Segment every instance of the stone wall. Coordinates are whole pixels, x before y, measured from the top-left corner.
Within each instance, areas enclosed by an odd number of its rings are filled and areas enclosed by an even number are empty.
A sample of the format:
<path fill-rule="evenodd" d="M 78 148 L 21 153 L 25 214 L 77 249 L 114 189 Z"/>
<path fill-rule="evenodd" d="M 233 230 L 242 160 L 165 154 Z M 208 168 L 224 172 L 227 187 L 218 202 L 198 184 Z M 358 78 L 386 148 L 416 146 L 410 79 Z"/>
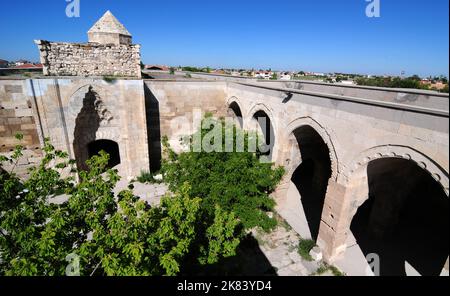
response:
<path fill-rule="evenodd" d="M 180 144 L 180 139 L 193 133 L 194 129 L 193 124 L 193 115 L 195 110 L 199 110 L 203 114 L 207 112 L 211 113 L 216 117 L 225 116 L 227 111 L 226 100 L 227 83 L 223 82 L 170 81 L 159 81 L 145 80 L 145 88 L 147 111 L 150 153 L 151 157 L 160 157 L 159 149 L 161 145 L 160 141 L 161 137 L 167 136 L 172 148 L 178 151 L 184 148 Z M 152 154 L 152 150 L 157 152 Z"/>
<path fill-rule="evenodd" d="M 72 159 L 86 159 L 88 152 L 88 144 L 98 140 L 109 140 L 117 143 L 121 162 L 118 169 L 122 176 L 130 178 L 139 175 L 141 171 L 149 169 L 148 147 L 147 142 L 144 90 L 143 80 L 131 80 L 119 79 L 113 82 L 107 82 L 102 79 L 88 78 L 75 78 L 67 79 L 59 78 L 57 79 L 30 79 L 28 87 L 30 95 L 36 103 L 38 112 L 44 119 L 42 123 L 42 129 L 43 137 L 49 138 L 56 149 L 67 151 Z"/>
<path fill-rule="evenodd" d="M 390 158 L 410 160 L 430 174 L 443 189 L 447 197 L 449 193 L 449 137 L 448 96 L 429 95 L 427 99 L 419 96 L 417 102 L 438 102 L 434 105 L 416 106 L 412 110 L 412 104 L 399 104 L 395 107 L 386 107 L 379 105 L 379 100 L 370 101 L 364 96 L 360 96 L 358 100 L 348 101 L 322 95 L 291 92 L 286 89 L 274 89 L 262 84 L 252 86 L 229 82 L 227 90 L 227 104 L 237 103 L 244 117 L 244 128 L 249 128 L 253 115 L 260 110 L 268 115 L 275 133 L 273 160 L 286 168 L 287 172 L 275 195 L 278 211 L 291 210 L 293 203 L 289 201 L 288 191 L 291 187 L 291 177 L 294 171 L 302 162 L 302 156 L 297 141 L 293 134 L 296 129 L 305 126 L 312 127 L 321 137 L 329 149 L 332 173 L 328 186 L 324 204 L 317 243 L 321 248 L 327 261 L 333 261 L 343 255 L 348 247 L 354 245 L 349 228 L 353 217 L 359 207 L 368 197 L 368 189 L 367 166 L 371 161 L 382 158 Z M 296 212 L 294 216 L 285 217 L 294 228 L 300 221 L 301 214 Z M 392 92 L 386 100 L 400 94 Z"/>
<path fill-rule="evenodd" d="M 141 63 L 140 49 L 140 45 L 125 45 L 88 43 L 86 44 L 52 42 L 41 40 L 35 41 L 39 48 L 41 61 L 44 67 L 44 75 L 49 76 L 79 76 L 83 77 L 90 76 L 106 76 L 127 77 L 140 78 L 141 74 L 140 61 Z"/>
<path fill-rule="evenodd" d="M 33 110 L 33 103 L 27 95 L 26 80 L 0 80 L 0 154 L 8 156 L 12 153 L 16 145 L 25 145 L 24 156 L 13 171 L 21 177 L 27 176 L 27 169 L 39 162 L 42 154 L 41 145 L 39 138 Z M 23 140 L 19 141 L 14 137 L 18 133 L 23 134 Z M 13 168 L 8 166 L 3 168 L 8 171 Z"/>
<path fill-rule="evenodd" d="M 434 91 L 414 89 L 403 89 L 387 88 L 366 86 L 344 85 L 338 83 L 334 84 L 312 81 L 275 81 L 267 80 L 254 82 L 259 85 L 268 87 L 279 88 L 288 88 L 301 91 L 323 93 L 329 95 L 344 96 L 348 97 L 368 99 L 382 102 L 429 108 L 435 110 L 448 110 L 449 106 L 448 94 L 440 93 Z"/>
<path fill-rule="evenodd" d="M 87 145 L 98 140 L 110 140 L 118 143 L 121 162 L 119 169 L 123 177 L 134 177 L 161 160 L 161 137 L 167 136 L 174 150 L 184 149 L 179 140 L 194 132 L 194 113 L 212 112 L 215 117 L 227 116 L 229 104 L 236 103 L 243 116 L 243 127 L 249 129 L 255 113 L 263 111 L 269 117 L 275 134 L 273 160 L 276 164 L 285 166 L 287 174 L 275 194 L 279 211 L 290 207 L 287 192 L 290 187 L 290 177 L 295 169 L 302 163 L 302 155 L 294 132 L 301 127 L 308 126 L 316 131 L 328 148 L 331 165 L 331 177 L 328 184 L 317 243 L 321 248 L 327 261 L 333 261 L 344 253 L 353 243 L 349 226 L 358 208 L 368 197 L 367 166 L 371 161 L 382 158 L 394 158 L 410 160 L 430 174 L 443 188 L 447 197 L 449 193 L 449 133 L 448 96 L 428 94 L 408 98 L 408 102 L 385 105 L 403 96 L 403 92 L 378 90 L 366 95 L 367 89 L 309 85 L 309 92 L 287 89 L 268 87 L 268 84 L 246 85 L 241 83 L 221 81 L 194 81 L 133 80 L 119 79 L 110 83 L 103 79 L 74 77 L 70 78 L 15 80 L 0 80 L 0 153 L 9 154 L 18 142 L 13 138 L 16 131 L 24 134 L 24 143 L 27 148 L 25 161 L 19 164 L 19 169 L 24 170 L 38 160 L 40 155 L 39 147 L 44 137 L 49 137 L 56 148 L 69 152 L 71 158 L 78 158 L 86 153 Z M 335 95 L 345 90 L 341 95 L 352 96 L 357 100 L 343 99 Z M 328 88 L 329 96 L 312 91 L 323 91 Z M 295 228 L 297 214 L 290 223 Z"/>

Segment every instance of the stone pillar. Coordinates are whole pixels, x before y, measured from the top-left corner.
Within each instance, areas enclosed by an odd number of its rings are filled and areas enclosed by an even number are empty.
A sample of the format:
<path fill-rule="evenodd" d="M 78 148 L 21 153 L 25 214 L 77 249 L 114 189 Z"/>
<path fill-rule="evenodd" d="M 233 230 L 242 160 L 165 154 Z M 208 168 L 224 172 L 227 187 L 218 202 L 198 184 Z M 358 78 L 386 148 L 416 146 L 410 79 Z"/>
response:
<path fill-rule="evenodd" d="M 343 254 L 347 246 L 346 245 L 347 234 L 349 230 L 348 223 L 343 222 L 349 219 L 345 207 L 344 200 L 346 196 L 346 188 L 342 185 L 334 181 L 330 181 L 328 187 L 323 209 L 322 214 L 317 242 L 317 244 L 322 250 L 325 261 L 330 262 L 334 261 L 338 257 Z"/>
<path fill-rule="evenodd" d="M 287 194 L 291 181 L 292 175 L 297 167 L 302 161 L 298 145 L 295 139 L 292 139 L 283 137 L 281 131 L 278 141 L 277 150 L 273 152 L 276 166 L 283 166 L 285 169 L 285 174 L 273 195 L 275 197 L 277 210 L 281 210 L 285 205 L 287 198 Z"/>
<path fill-rule="evenodd" d="M 343 256 L 347 247 L 347 239 L 350 232 L 350 227 L 352 219 L 358 208 L 368 197 L 368 191 L 367 178 L 366 174 L 361 173 L 359 177 L 354 179 L 350 184 L 346 185 L 330 180 L 329 183 L 323 209 L 319 232 L 317 241 L 317 245 L 322 249 L 325 261 L 331 263 Z"/>
<path fill-rule="evenodd" d="M 290 184 L 290 177 L 288 178 L 285 176 L 277 187 L 274 193 L 273 194 L 274 199 L 275 197 L 276 205 L 276 210 L 279 211 L 285 206 L 287 199 L 287 194 Z"/>

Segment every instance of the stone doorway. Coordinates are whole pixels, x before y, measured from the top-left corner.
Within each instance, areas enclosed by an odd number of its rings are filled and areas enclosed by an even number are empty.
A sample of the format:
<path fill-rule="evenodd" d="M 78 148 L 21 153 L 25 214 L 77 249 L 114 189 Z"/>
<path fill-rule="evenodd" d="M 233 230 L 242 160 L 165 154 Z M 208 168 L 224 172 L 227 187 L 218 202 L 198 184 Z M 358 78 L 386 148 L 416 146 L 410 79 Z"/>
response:
<path fill-rule="evenodd" d="M 98 140 L 88 144 L 88 154 L 90 159 L 93 155 L 98 155 L 100 151 L 103 151 L 109 154 L 109 161 L 107 166 L 108 168 L 112 168 L 120 164 L 121 160 L 120 159 L 119 147 L 118 143 L 115 142 L 110 140 Z"/>

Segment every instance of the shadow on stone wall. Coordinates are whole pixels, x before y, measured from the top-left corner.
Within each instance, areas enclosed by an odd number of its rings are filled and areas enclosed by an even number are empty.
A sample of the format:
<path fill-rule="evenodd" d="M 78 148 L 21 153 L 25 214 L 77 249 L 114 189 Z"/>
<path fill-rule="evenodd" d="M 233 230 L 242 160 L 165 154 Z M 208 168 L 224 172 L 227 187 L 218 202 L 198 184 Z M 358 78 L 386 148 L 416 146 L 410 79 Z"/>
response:
<path fill-rule="evenodd" d="M 90 89 L 85 96 L 83 100 L 83 106 L 78 115 L 75 122 L 74 139 L 73 147 L 74 149 L 74 155 L 76 160 L 77 166 L 79 170 L 87 170 L 86 160 L 89 158 L 88 145 L 91 142 L 95 139 L 97 131 L 100 126 L 101 119 L 97 111 L 95 106 L 97 99 L 96 93 Z"/>
<path fill-rule="evenodd" d="M 312 239 L 316 241 L 319 231 L 320 223 L 329 179 L 332 173 L 331 168 L 331 161 L 329 155 L 329 150 L 326 144 L 318 133 L 311 126 L 303 126 L 294 130 L 294 134 L 297 140 L 300 151 L 302 162 L 293 174 L 291 180 L 295 185 L 300 195 L 303 208 Z"/>
<path fill-rule="evenodd" d="M 157 99 L 145 83 L 144 84 L 145 102 L 146 114 L 147 130 L 148 146 L 148 150 L 150 162 L 150 171 L 155 172 L 159 171 L 161 167 L 162 154 L 161 137 L 160 114 L 159 103 Z"/>

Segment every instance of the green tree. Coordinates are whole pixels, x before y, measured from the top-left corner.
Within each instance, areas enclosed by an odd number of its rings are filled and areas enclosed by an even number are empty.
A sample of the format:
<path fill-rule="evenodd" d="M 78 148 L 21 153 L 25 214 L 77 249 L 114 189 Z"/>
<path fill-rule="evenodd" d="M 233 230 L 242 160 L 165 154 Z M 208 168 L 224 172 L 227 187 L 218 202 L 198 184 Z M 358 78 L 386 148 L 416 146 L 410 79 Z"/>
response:
<path fill-rule="evenodd" d="M 132 194 L 132 186 L 115 196 L 113 190 L 120 178 L 116 170 L 106 168 L 110 156 L 103 151 L 86 162 L 90 170 L 77 172 L 73 160 L 68 160 L 67 153 L 56 150 L 46 139 L 42 163 L 31 171 L 31 177 L 22 183 L 13 171 L 22 154 L 23 147 L 17 146 L 12 157 L 0 157 L 0 165 L 8 163 L 14 167 L 9 172 L 0 172 L 0 204 L 2 208 L 0 215 L 0 275 L 65 275 L 68 262 L 68 255 L 79 257 L 79 275 L 177 275 L 183 268 L 183 264 L 188 261 L 203 264 L 217 262 L 220 258 L 233 255 L 240 238 L 237 230 L 240 222 L 235 217 L 233 213 L 222 210 L 218 207 L 208 221 L 204 219 L 201 199 L 193 196 L 188 182 L 179 185 L 173 196 L 163 198 L 160 206 L 153 207 Z M 52 197 L 64 193 L 69 197 L 65 202 L 58 204 L 52 201 Z M 78 182 L 73 176 L 78 173 Z M 70 172 L 69 178 L 62 176 Z"/>
<path fill-rule="evenodd" d="M 284 173 L 284 169 L 280 167 L 274 168 L 272 163 L 261 162 L 259 158 L 262 154 L 258 150 L 256 153 L 248 152 L 249 142 L 255 136 L 236 127 L 226 125 L 223 120 L 216 120 L 209 118 L 211 124 L 209 128 L 202 129 L 186 140 L 190 147 L 189 151 L 177 154 L 168 145 L 167 139 L 163 139 L 164 151 L 166 156 L 162 166 L 165 180 L 169 185 L 169 189 L 174 190 L 187 181 L 192 187 L 192 195 L 201 198 L 205 221 L 211 221 L 218 205 L 226 212 L 233 212 L 242 223 L 246 230 L 258 225 L 267 231 L 277 225 L 275 219 L 269 218 L 266 212 L 273 210 L 275 203 L 269 194 L 275 190 Z M 232 135 L 232 152 L 206 152 L 203 148 L 200 152 L 194 152 L 194 136 L 203 142 L 208 139 L 215 126 L 219 128 L 221 132 L 218 138 L 211 140 L 210 144 L 216 144 L 225 151 L 226 135 Z M 243 139 L 244 147 L 244 152 L 239 152 L 236 139 Z"/>
<path fill-rule="evenodd" d="M 73 185 L 73 178 L 61 178 L 61 169 L 74 167 L 74 162 L 66 160 L 67 154 L 60 151 L 56 151 L 47 141 L 43 149 L 45 154 L 40 165 L 32 170 L 29 179 L 22 184 L 14 172 L 15 166 L 22 156 L 23 147 L 17 146 L 11 158 L 1 157 L 0 166 L 6 163 L 13 164 L 13 168 L 8 172 L 1 174 L 0 184 L 3 184 L 0 194 L 1 213 L 0 218 L 0 273 L 6 275 L 52 275 L 61 274 L 65 268 L 65 258 L 72 248 L 73 233 L 68 232 L 61 236 L 58 230 L 64 226 L 66 222 L 64 212 L 57 205 L 50 203 L 50 196 L 70 190 Z"/>
<path fill-rule="evenodd" d="M 416 74 L 410 77 L 409 78 L 409 79 L 417 81 L 420 81 L 422 79 Z"/>

